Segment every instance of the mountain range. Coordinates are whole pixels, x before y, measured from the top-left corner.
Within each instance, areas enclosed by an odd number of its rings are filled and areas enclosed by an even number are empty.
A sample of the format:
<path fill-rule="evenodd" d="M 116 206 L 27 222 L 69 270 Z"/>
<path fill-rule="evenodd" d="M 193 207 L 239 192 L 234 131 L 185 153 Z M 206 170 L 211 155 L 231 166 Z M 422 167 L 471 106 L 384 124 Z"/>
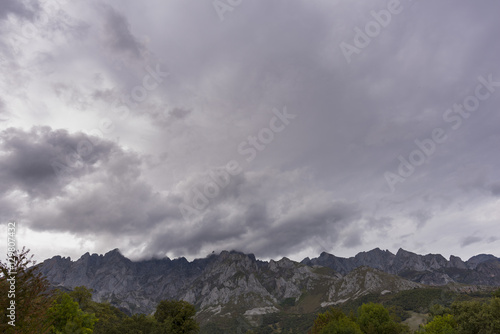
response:
<path fill-rule="evenodd" d="M 260 261 L 254 255 L 233 251 L 223 251 L 219 254 L 211 254 L 205 258 L 189 261 L 184 258 L 171 259 L 167 257 L 134 262 L 124 257 L 117 248 L 103 255 L 86 253 L 77 260 L 56 256 L 39 264 L 39 268 L 53 286 L 68 289 L 83 285 L 93 290 L 93 298 L 97 301 L 107 301 L 128 313 L 152 313 L 159 301 L 165 299 L 183 299 L 195 305 L 199 311 L 197 317 L 203 321 L 217 317 L 229 317 L 236 314 L 243 315 L 248 322 L 256 321 L 262 315 L 281 311 L 285 308 L 302 313 L 310 313 L 327 306 L 340 304 L 368 294 L 388 294 L 431 286 L 446 286 L 454 291 L 467 292 L 482 290 L 490 286 L 500 286 L 500 259 L 492 255 L 477 255 L 464 262 L 458 257 L 452 255 L 448 261 L 440 254 L 420 255 L 400 249 L 396 254 L 376 248 L 349 258 L 338 257 L 324 252 L 318 257 L 295 262 L 285 257 L 279 260 Z"/>
<path fill-rule="evenodd" d="M 440 254 L 419 255 L 399 248 L 396 254 L 376 248 L 368 252 L 362 252 L 351 258 L 338 257 L 324 252 L 317 258 L 311 259 L 307 258 L 300 262 L 310 266 L 318 265 L 331 268 L 337 272 L 344 275 L 361 266 L 366 266 L 405 278 L 412 281 L 428 285 L 445 285 L 452 282 L 467 284 L 500 286 L 500 259 L 492 255 L 482 254 L 474 256 L 465 262 L 453 255 L 447 260 Z"/>

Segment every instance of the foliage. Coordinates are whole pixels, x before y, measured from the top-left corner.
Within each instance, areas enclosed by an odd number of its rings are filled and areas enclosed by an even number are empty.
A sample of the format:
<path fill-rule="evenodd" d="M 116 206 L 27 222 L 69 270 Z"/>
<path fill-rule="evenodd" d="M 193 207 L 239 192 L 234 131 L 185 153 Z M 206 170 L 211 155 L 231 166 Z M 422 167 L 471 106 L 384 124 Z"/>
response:
<path fill-rule="evenodd" d="M 394 334 L 403 333 L 405 330 L 404 326 L 395 322 L 391 317 L 390 313 L 383 305 L 379 304 L 372 303 L 368 303 L 361 306 L 358 310 L 358 317 L 357 321 L 363 333 L 370 334 Z"/>
<path fill-rule="evenodd" d="M 112 306 L 108 303 L 98 303 L 92 302 L 89 308 L 93 312 L 94 312 L 98 320 L 94 327 L 94 334 L 121 334 L 123 330 L 121 325 L 128 316 L 125 314 L 116 307 Z"/>
<path fill-rule="evenodd" d="M 438 316 L 442 316 L 446 314 L 450 314 L 451 313 L 451 309 L 443 306 L 439 304 L 435 304 L 430 307 L 429 312 L 433 317 Z"/>
<path fill-rule="evenodd" d="M 172 334 L 195 333 L 199 333 L 199 326 L 194 319 L 196 311 L 193 305 L 185 301 L 167 300 L 163 300 L 158 305 L 154 317 L 158 322 L 170 325 Z"/>
<path fill-rule="evenodd" d="M 402 291 L 391 299 L 391 305 L 397 305 L 406 310 L 411 310 L 422 313 L 426 313 L 429 312 L 429 307 L 435 304 L 440 304 L 445 306 L 449 306 L 455 298 L 454 294 L 450 292 L 447 292 L 441 288 L 420 288 L 422 289 L 417 289 Z"/>
<path fill-rule="evenodd" d="M 452 314 L 458 325 L 458 332 L 462 334 L 483 333 L 487 334 L 492 333 L 500 333 L 500 298 L 494 297 L 488 303 L 483 303 L 476 301 L 460 302 L 452 304 Z"/>
<path fill-rule="evenodd" d="M 85 311 L 86 311 L 91 307 L 92 301 L 92 290 L 84 286 L 77 286 L 79 287 L 75 287 L 73 291 L 69 292 L 69 296 L 76 302 L 78 303 L 80 308 Z"/>
<path fill-rule="evenodd" d="M 24 248 L 7 254 L 12 261 L 8 263 L 0 262 L 0 306 L 1 310 L 0 331 L 2 333 L 44 334 L 49 332 L 51 324 L 47 316 L 47 311 L 52 303 L 54 298 L 49 289 L 49 284 L 45 277 L 38 271 L 33 260 L 33 255 L 29 256 L 29 249 Z M 8 324 L 9 321 L 7 308 L 11 306 L 11 301 L 15 301 L 15 327 Z M 13 296 L 10 291 L 10 282 L 13 277 L 15 280 L 15 291 Z"/>
<path fill-rule="evenodd" d="M 80 308 L 78 303 L 72 299 L 70 295 L 66 293 L 60 293 L 54 305 L 49 308 L 48 313 L 49 318 L 53 324 L 50 333 L 59 334 L 92 334 L 93 332 L 94 325 L 97 320 L 94 314 L 90 314 L 85 312 Z"/>
<path fill-rule="evenodd" d="M 320 334 L 363 334 L 358 324 L 349 318 L 347 317 L 343 317 L 335 321 L 329 323 L 321 330 Z"/>
<path fill-rule="evenodd" d="M 480 333 L 489 334 L 493 334 L 500 333 L 500 300 L 494 292 L 493 298 L 485 302 L 477 300 L 461 301 L 457 301 L 452 304 L 450 309 L 445 310 L 444 315 L 437 315 L 427 324 L 422 327 L 419 333 L 444 334 L 476 334 Z"/>
<path fill-rule="evenodd" d="M 423 326 L 422 333 L 437 334 L 453 334 L 457 333 L 456 329 L 457 325 L 456 322 L 451 314 L 447 314 L 443 315 L 439 315 L 435 316 L 433 320 L 427 324 Z"/>
<path fill-rule="evenodd" d="M 166 324 L 158 323 L 155 318 L 151 316 L 147 316 L 143 314 L 136 314 L 125 319 L 120 328 L 121 329 L 120 334 L 152 334 L 175 333 L 171 329 L 171 324 Z"/>
<path fill-rule="evenodd" d="M 320 313 L 317 317 L 312 328 L 310 332 L 310 334 L 317 334 L 321 333 L 326 326 L 330 323 L 334 322 L 338 322 L 341 319 L 346 318 L 346 316 L 340 309 L 336 308 L 330 308 L 329 310 L 324 313 Z"/>
<path fill-rule="evenodd" d="M 318 315 L 309 334 L 334 334 L 338 333 L 353 334 L 391 334 L 408 333 L 407 327 L 395 321 L 393 316 L 382 304 L 368 303 L 359 307 L 357 317 L 352 314 L 348 316 L 341 310 L 337 308 L 332 308 L 326 312 Z"/>
<path fill-rule="evenodd" d="M 91 290 L 85 287 L 76 287 L 73 291 L 66 293 L 59 292 L 58 298 L 49 311 L 49 315 L 53 323 L 53 329 L 51 333 L 62 334 L 70 333 L 75 334 L 165 334 L 198 333 L 198 325 L 193 318 L 195 314 L 194 306 L 184 301 L 161 301 L 154 315 L 136 314 L 128 316 L 108 303 L 99 303 L 92 301 L 92 295 Z"/>

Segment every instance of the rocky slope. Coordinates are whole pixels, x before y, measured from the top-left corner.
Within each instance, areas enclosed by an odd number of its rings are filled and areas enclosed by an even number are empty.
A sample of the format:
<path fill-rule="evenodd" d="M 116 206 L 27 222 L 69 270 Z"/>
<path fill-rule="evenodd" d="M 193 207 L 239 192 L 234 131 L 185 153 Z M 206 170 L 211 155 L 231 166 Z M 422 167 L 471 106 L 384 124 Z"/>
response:
<path fill-rule="evenodd" d="M 319 308 L 352 300 L 369 293 L 387 294 L 429 285 L 455 284 L 456 289 L 462 289 L 460 283 L 479 285 L 500 285 L 500 259 L 490 255 L 475 256 L 466 262 L 452 256 L 449 261 L 440 255 L 419 255 L 400 249 L 396 255 L 379 249 L 361 253 L 351 258 L 341 258 L 324 252 L 316 259 L 305 259 L 300 263 L 284 258 L 278 261 L 259 261 L 253 255 L 226 251 L 189 262 L 185 258 L 171 259 L 167 258 L 133 262 L 126 258 L 116 249 L 104 255 L 86 253 L 76 261 L 58 256 L 48 259 L 39 265 L 42 272 L 53 285 L 71 289 L 77 286 L 86 286 L 94 290 L 94 300 L 107 301 L 130 313 L 151 313 L 161 299 L 183 299 L 195 305 L 201 318 L 209 319 L 214 316 L 225 317 L 235 314 L 244 314 L 250 322 L 255 315 L 277 312 L 293 305 L 294 312 L 304 313 L 313 312 Z"/>
<path fill-rule="evenodd" d="M 260 262 L 253 255 L 224 251 L 219 254 L 190 262 L 183 258 L 172 260 L 167 258 L 133 262 L 124 257 L 118 250 L 113 250 L 104 255 L 86 254 L 76 261 L 57 256 L 43 262 L 40 266 L 41 271 L 53 285 L 71 289 L 83 285 L 94 290 L 94 299 L 98 301 L 107 301 L 131 313 L 140 312 L 148 313 L 153 311 L 159 301 L 163 299 L 183 299 L 193 304 L 208 317 L 215 315 L 221 316 L 232 313 L 246 314 L 250 318 L 254 315 L 279 311 L 284 303 L 295 306 L 298 312 L 312 312 L 322 306 L 337 304 L 371 292 L 380 293 L 396 292 L 419 287 L 417 283 L 367 267 L 358 267 L 345 276 L 328 268 L 317 266 L 309 266 L 284 258 L 278 261 Z"/>
<path fill-rule="evenodd" d="M 436 254 L 420 255 L 400 249 L 395 255 L 388 251 L 383 251 L 377 248 L 368 252 L 362 252 L 351 258 L 341 258 L 324 252 L 317 258 L 311 259 L 307 258 L 300 262 L 309 266 L 318 265 L 328 267 L 344 275 L 361 266 L 366 266 L 380 270 L 390 274 L 394 274 L 418 283 L 430 285 L 445 285 L 452 282 L 458 283 L 496 286 L 500 286 L 500 259 L 492 255 L 487 255 L 483 254 L 475 256 L 465 262 L 458 257 L 452 255 L 448 261 L 441 254 Z"/>

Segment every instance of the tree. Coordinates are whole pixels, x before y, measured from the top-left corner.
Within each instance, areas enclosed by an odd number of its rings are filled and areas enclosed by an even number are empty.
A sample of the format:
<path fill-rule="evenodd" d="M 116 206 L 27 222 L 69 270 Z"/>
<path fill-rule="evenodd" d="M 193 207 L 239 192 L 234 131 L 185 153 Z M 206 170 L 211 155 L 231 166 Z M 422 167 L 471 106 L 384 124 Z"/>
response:
<path fill-rule="evenodd" d="M 442 316 L 446 314 L 450 314 L 451 310 L 448 308 L 447 308 L 440 304 L 434 304 L 429 308 L 429 312 L 433 317 L 436 316 Z"/>
<path fill-rule="evenodd" d="M 77 286 L 73 290 L 67 294 L 76 302 L 77 302 L 82 311 L 90 314 L 94 314 L 97 320 L 94 326 L 93 334 L 119 334 L 128 333 L 124 328 L 123 324 L 128 323 L 129 317 L 117 308 L 113 306 L 108 302 L 100 303 L 92 301 L 92 290 L 84 286 Z"/>
<path fill-rule="evenodd" d="M 130 317 L 127 317 L 123 322 L 120 327 L 120 334 L 152 334 L 175 333 L 172 330 L 171 324 L 167 323 L 159 323 L 153 316 L 142 314 L 135 314 Z"/>
<path fill-rule="evenodd" d="M 337 320 L 332 321 L 325 326 L 320 332 L 320 334 L 363 334 L 358 324 L 349 318 L 345 316 Z"/>
<path fill-rule="evenodd" d="M 32 259 L 33 255 L 29 256 L 30 249 L 24 249 L 9 252 L 9 263 L 0 262 L 0 305 L 1 309 L 0 332 L 8 334 L 12 333 L 35 334 L 43 334 L 48 333 L 51 325 L 46 313 L 55 298 L 49 288 L 49 284 L 47 280 L 39 271 Z M 15 301 L 15 327 L 8 324 L 11 319 L 8 318 L 7 308 L 11 306 L 11 301 Z"/>
<path fill-rule="evenodd" d="M 500 298 L 494 297 L 489 302 L 483 303 L 476 301 L 455 302 L 451 306 L 453 316 L 457 323 L 457 328 L 459 333 L 468 334 L 487 333 L 485 334 L 496 333 L 500 333 Z"/>
<path fill-rule="evenodd" d="M 367 334 L 397 334 L 406 332 L 409 330 L 405 326 L 397 323 L 392 319 L 388 310 L 382 304 L 369 303 L 367 304 L 363 304 L 358 310 L 358 315 L 357 322 L 363 332 Z"/>
<path fill-rule="evenodd" d="M 339 320 L 340 318 L 345 317 L 345 314 L 339 309 L 332 307 L 324 313 L 320 313 L 315 320 L 312 329 L 310 330 L 310 334 L 319 334 L 330 322 Z"/>
<path fill-rule="evenodd" d="M 159 323 L 166 325 L 170 325 L 171 329 L 169 333 L 174 334 L 199 333 L 199 326 L 194 318 L 196 311 L 193 305 L 185 301 L 163 300 L 158 305 L 154 317 Z"/>
<path fill-rule="evenodd" d="M 123 332 L 120 328 L 124 321 L 128 318 L 126 314 L 121 311 L 117 308 L 111 305 L 108 302 L 104 303 L 98 303 L 92 302 L 89 310 L 95 314 L 98 319 L 94 327 L 94 334 L 123 334 Z"/>
<path fill-rule="evenodd" d="M 60 293 L 55 303 L 49 308 L 48 313 L 49 318 L 52 320 L 53 325 L 50 333 L 57 334 L 92 334 L 93 332 L 94 325 L 97 320 L 94 314 L 87 313 L 81 310 L 77 302 L 72 299 L 68 293 Z"/>
<path fill-rule="evenodd" d="M 78 303 L 80 308 L 84 311 L 86 311 L 91 307 L 92 301 L 92 290 L 84 286 L 78 286 L 73 289 L 73 291 L 69 292 L 69 296 L 76 302 Z"/>
<path fill-rule="evenodd" d="M 435 316 L 433 320 L 427 324 L 423 326 L 423 331 L 420 333 L 437 334 L 454 334 L 458 332 L 456 330 L 457 324 L 452 314 L 446 314 L 444 315 L 439 315 Z"/>

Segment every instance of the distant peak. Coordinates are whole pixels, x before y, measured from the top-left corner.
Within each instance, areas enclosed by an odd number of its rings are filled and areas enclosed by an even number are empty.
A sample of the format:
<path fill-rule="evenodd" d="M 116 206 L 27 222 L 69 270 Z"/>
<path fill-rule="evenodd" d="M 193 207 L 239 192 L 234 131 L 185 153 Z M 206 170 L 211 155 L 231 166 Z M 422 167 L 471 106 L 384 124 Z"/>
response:
<path fill-rule="evenodd" d="M 400 255 L 403 254 L 416 254 L 414 253 L 413 253 L 403 249 L 404 248 L 399 248 L 397 254 L 397 255 L 400 254 Z"/>
<path fill-rule="evenodd" d="M 118 248 L 116 248 L 108 252 L 104 255 L 105 257 L 108 256 L 117 256 L 124 257 L 123 255 Z"/>
<path fill-rule="evenodd" d="M 494 259 L 497 259 L 494 255 L 490 254 L 479 254 L 474 256 L 473 256 L 466 262 L 472 262 L 479 263 Z"/>
<path fill-rule="evenodd" d="M 377 253 L 392 254 L 389 250 L 383 250 L 378 247 L 375 248 L 367 252 L 368 253 Z"/>

